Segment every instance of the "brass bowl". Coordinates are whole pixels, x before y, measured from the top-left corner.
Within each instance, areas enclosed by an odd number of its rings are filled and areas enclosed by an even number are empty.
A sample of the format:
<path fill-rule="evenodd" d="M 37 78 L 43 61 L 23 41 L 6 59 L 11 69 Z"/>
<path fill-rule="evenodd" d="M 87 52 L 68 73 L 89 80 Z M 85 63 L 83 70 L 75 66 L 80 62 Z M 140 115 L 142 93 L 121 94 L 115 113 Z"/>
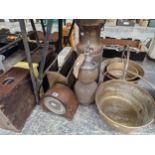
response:
<path fill-rule="evenodd" d="M 107 66 L 107 73 L 115 78 L 116 78 L 120 79 L 123 75 L 125 64 L 124 62 L 114 62 L 110 64 Z M 127 71 L 125 78 L 128 82 L 129 81 L 133 80 L 137 78 L 138 77 L 134 75 L 128 72 Z M 126 69 L 135 73 L 138 73 L 137 69 L 133 66 L 129 64 L 128 69 Z"/>
<path fill-rule="evenodd" d="M 129 60 L 129 66 L 131 66 L 135 68 L 136 69 L 139 76 L 144 77 L 144 73 L 145 74 L 143 69 L 142 66 L 131 60 Z M 108 66 L 113 63 L 116 62 L 120 62 L 125 63 L 123 62 L 127 59 L 115 58 L 111 58 L 113 59 L 107 59 L 103 61 L 106 66 L 105 65 L 105 70 L 103 71 L 106 71 L 107 67 Z M 133 80 L 131 81 L 139 82 L 137 81 L 141 78 L 137 77 Z M 115 78 L 113 77 L 113 79 L 117 79 Z"/>
<path fill-rule="evenodd" d="M 114 129 L 118 131 L 125 132 L 131 132 L 132 130 L 147 126 L 148 125 L 154 121 L 155 102 L 151 95 L 146 91 L 137 85 L 126 81 L 120 80 L 111 80 L 101 84 L 100 85 L 97 90 L 96 94 L 95 99 L 97 106 L 97 107 L 102 118 L 104 120 Z"/>

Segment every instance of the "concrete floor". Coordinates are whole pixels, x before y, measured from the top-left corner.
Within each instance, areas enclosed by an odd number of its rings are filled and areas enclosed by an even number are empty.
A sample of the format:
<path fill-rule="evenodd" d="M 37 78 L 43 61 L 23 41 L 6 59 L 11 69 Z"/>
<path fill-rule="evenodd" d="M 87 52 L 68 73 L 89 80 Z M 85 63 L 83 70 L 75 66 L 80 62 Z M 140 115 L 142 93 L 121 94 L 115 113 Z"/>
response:
<path fill-rule="evenodd" d="M 68 134 L 66 135 L 72 134 L 83 135 L 94 134 L 92 135 L 101 134 L 107 134 L 105 135 L 114 134 L 122 134 L 117 132 L 116 132 L 107 126 L 105 122 L 102 121 L 98 112 L 95 104 L 88 106 L 84 106 L 80 105 L 72 121 L 69 121 L 64 118 L 51 113 L 47 113 L 42 110 L 40 106 L 36 106 L 32 113 L 28 119 L 21 133 L 17 133 L 6 130 L 0 129 L 0 134 L 46 134 L 55 135 L 62 134 L 60 135 Z M 127 38 L 129 37 L 133 37 L 133 38 L 145 40 L 147 38 L 152 38 L 154 35 L 155 29 L 141 28 L 137 26 L 135 28 L 127 27 L 106 27 L 105 30 L 104 36 L 119 37 Z M 145 77 L 146 77 L 155 84 L 155 66 L 155 62 L 151 61 L 146 58 L 143 62 L 139 62 L 143 67 L 145 71 Z M 155 122 L 147 127 L 133 132 L 130 134 L 155 134 Z M 155 91 L 148 87 L 144 82 L 140 81 L 140 85 L 150 92 L 154 97 L 155 99 Z"/>

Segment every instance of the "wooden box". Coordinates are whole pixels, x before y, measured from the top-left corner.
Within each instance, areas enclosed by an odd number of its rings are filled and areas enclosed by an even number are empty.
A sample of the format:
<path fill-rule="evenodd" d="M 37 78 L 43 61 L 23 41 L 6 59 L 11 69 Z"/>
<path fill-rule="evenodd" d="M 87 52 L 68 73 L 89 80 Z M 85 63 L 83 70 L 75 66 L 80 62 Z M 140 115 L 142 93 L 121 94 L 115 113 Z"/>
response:
<path fill-rule="evenodd" d="M 122 51 L 118 51 L 116 47 L 116 49 L 112 47 L 119 46 L 117 47 L 122 47 L 122 49 L 125 45 L 129 45 L 129 46 L 138 50 L 139 50 L 138 54 L 136 50 L 132 50 L 130 54 L 130 59 L 133 60 L 143 61 L 146 55 L 147 51 L 147 49 L 145 45 L 139 40 L 125 39 L 109 38 L 104 38 L 102 42 L 103 42 L 104 48 L 103 57 L 110 58 L 117 57 L 121 57 L 122 55 Z M 127 55 L 127 51 L 125 51 L 125 55 Z"/>
<path fill-rule="evenodd" d="M 18 132 L 20 132 L 22 129 L 27 119 L 31 113 L 36 104 L 33 90 L 30 78 L 29 71 L 30 70 L 18 68 L 13 68 L 11 69 L 0 77 L 0 127 L 6 129 L 12 130 Z"/>

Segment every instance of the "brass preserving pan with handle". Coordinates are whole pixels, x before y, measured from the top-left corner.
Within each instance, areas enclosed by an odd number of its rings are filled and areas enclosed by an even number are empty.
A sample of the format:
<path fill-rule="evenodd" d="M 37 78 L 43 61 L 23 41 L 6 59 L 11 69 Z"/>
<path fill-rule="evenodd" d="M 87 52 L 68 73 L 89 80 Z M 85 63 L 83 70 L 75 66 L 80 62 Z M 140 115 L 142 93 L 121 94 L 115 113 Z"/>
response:
<path fill-rule="evenodd" d="M 154 121 L 155 111 L 155 102 L 152 96 L 145 90 L 139 86 L 130 82 L 128 82 L 124 80 L 111 80 L 100 84 L 100 85 L 97 90 L 95 99 L 96 101 L 97 107 L 102 118 L 102 119 L 106 121 L 108 125 L 115 129 L 115 130 L 125 132 L 131 132 L 131 131 L 139 128 L 144 127 L 150 124 Z M 149 82 L 147 83 L 151 85 Z"/>

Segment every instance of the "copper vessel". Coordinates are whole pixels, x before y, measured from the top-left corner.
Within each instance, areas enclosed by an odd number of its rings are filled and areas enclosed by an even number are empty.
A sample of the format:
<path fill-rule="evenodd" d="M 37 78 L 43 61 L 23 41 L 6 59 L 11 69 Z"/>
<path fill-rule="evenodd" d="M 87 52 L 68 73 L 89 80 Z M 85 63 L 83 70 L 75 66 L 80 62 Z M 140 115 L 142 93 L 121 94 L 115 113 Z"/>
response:
<path fill-rule="evenodd" d="M 144 127 L 150 124 L 154 121 L 155 103 L 155 102 L 152 96 L 146 91 L 137 85 L 126 81 L 124 80 L 112 80 L 101 84 L 98 88 L 96 94 L 95 100 L 96 100 L 97 107 L 101 116 L 104 121 L 106 121 L 109 126 L 118 131 L 126 132 L 130 132 L 134 130 L 139 128 Z"/>
<path fill-rule="evenodd" d="M 104 25 L 106 20 L 100 19 L 80 19 L 79 21 L 78 19 L 78 24 L 80 31 L 80 42 L 77 46 L 77 51 L 80 53 L 84 53 L 84 51 L 87 45 L 88 41 L 90 42 L 91 48 L 95 49 L 94 50 L 92 56 L 93 54 L 93 59 L 97 62 L 101 62 L 102 55 L 103 49 L 102 39 L 100 37 L 100 31 L 103 26 Z"/>
<path fill-rule="evenodd" d="M 77 81 L 74 86 L 74 90 L 77 98 L 79 102 L 80 103 L 84 105 L 88 105 L 94 102 L 95 98 L 95 93 L 97 88 L 97 84 L 98 83 L 94 82 L 87 84 L 80 82 L 82 81 Z"/>
<path fill-rule="evenodd" d="M 47 91 L 43 99 L 42 100 L 42 104 L 44 109 L 48 111 L 52 112 L 56 114 L 61 115 L 65 117 L 70 120 L 72 119 L 78 107 L 78 102 L 76 98 L 76 97 L 71 89 L 65 85 L 57 83 L 54 86 Z"/>

